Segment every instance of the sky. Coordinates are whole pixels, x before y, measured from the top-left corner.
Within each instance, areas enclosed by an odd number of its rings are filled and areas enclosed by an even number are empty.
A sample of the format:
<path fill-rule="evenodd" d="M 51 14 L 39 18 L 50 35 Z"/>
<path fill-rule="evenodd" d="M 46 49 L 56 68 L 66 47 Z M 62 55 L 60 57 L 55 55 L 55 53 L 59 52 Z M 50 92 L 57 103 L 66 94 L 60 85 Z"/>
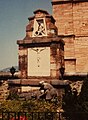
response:
<path fill-rule="evenodd" d="M 29 21 L 28 22 L 28 17 L 30 17 L 34 15 L 33 12 L 38 9 L 42 9 L 48 11 L 48 13 L 52 14 L 52 6 L 51 1 L 53 0 L 0 0 L 0 70 L 5 68 L 14 66 L 18 66 L 18 49 L 17 40 L 21 40 L 25 37 L 26 33 L 26 25 L 27 25 Z"/>

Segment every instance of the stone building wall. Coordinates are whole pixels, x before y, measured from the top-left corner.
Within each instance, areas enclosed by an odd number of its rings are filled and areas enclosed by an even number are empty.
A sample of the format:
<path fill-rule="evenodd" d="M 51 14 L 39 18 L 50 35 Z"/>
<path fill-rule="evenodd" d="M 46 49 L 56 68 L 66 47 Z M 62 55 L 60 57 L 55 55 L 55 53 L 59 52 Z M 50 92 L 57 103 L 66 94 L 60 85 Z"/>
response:
<path fill-rule="evenodd" d="M 86 0 L 85 2 L 82 0 L 52 0 L 53 14 L 54 17 L 56 21 L 56 25 L 58 29 L 58 35 L 63 35 L 63 36 L 65 43 L 65 72 L 72 73 L 76 72 L 83 73 L 84 73 L 88 72 L 88 64 L 87 60 L 88 58 L 88 3 Z"/>

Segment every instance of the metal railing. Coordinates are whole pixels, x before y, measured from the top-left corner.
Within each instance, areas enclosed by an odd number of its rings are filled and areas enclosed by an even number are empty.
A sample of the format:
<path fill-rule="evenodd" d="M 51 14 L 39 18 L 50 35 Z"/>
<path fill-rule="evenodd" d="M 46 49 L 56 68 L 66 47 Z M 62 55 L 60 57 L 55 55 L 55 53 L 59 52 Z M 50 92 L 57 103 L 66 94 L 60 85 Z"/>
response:
<path fill-rule="evenodd" d="M 0 120 L 61 120 L 61 113 L 57 112 L 30 112 L 32 113 L 24 112 L 16 112 L 18 113 L 14 112 L 2 112 L 1 117 L 2 119 Z"/>
<path fill-rule="evenodd" d="M 30 113 L 26 112 L 16 112 L 18 113 L 14 112 L 2 112 L 0 115 L 0 120 L 88 120 L 88 113 L 84 113 L 76 112 L 77 113 L 69 112 L 71 113 L 63 112 L 28 112 Z"/>

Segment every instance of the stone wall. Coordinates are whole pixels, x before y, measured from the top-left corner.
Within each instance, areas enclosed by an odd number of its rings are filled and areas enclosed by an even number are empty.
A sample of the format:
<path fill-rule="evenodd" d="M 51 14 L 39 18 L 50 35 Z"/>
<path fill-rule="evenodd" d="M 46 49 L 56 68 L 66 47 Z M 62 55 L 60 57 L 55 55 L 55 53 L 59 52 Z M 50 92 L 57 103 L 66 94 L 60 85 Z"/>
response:
<path fill-rule="evenodd" d="M 76 71 L 79 72 L 88 72 L 88 37 L 83 37 L 79 36 L 81 37 L 76 37 L 75 42 L 75 49 L 76 63 Z"/>
<path fill-rule="evenodd" d="M 5 100 L 7 97 L 9 93 L 8 87 L 8 83 L 7 80 L 5 81 L 6 80 L 2 81 L 4 80 L 0 81 L 0 100 Z"/>
<path fill-rule="evenodd" d="M 21 78 L 38 78 L 45 77 L 51 79 L 53 78 L 58 79 L 60 76 L 59 69 L 62 65 L 64 68 L 64 43 L 62 39 L 60 38 L 62 37 L 46 37 L 48 38 L 42 37 L 42 39 L 40 38 L 33 38 L 33 40 L 37 41 L 34 43 L 32 42 L 32 38 L 28 39 L 30 40 L 25 40 L 25 43 L 23 39 L 23 42 L 22 40 L 18 41 L 20 45 L 19 46 L 19 68 L 21 69 L 19 69 L 21 72 Z M 41 47 L 39 48 L 45 47 L 50 49 L 49 56 L 50 56 L 50 60 L 49 62 L 50 66 L 49 70 L 50 68 L 50 72 L 49 74 L 51 75 L 45 76 L 41 75 L 39 76 L 35 75 L 37 76 L 32 76 L 30 75 L 29 77 L 28 70 L 29 66 L 28 64 L 28 60 L 30 60 L 28 56 L 29 52 L 28 54 L 28 49 L 31 48 L 38 48 L 36 47 Z M 32 63 L 35 64 L 35 59 L 33 63 L 33 59 L 32 58 Z M 46 55 L 45 56 L 41 56 L 45 59 Z"/>
<path fill-rule="evenodd" d="M 52 0 L 53 14 L 54 17 L 56 21 L 56 25 L 58 29 L 58 35 L 62 35 L 64 36 L 65 46 L 65 72 L 72 73 L 77 72 L 81 73 L 85 73 L 88 72 L 88 61 L 87 63 L 88 55 L 88 51 L 87 53 L 88 45 L 88 2 L 86 2 L 78 0 Z"/>

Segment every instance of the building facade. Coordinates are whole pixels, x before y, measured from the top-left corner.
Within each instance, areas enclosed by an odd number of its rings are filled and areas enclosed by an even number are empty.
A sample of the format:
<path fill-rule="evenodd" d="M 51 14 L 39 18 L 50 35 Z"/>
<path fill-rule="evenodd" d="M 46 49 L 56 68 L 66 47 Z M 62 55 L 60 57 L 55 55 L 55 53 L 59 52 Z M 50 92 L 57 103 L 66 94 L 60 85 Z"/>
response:
<path fill-rule="evenodd" d="M 68 74 L 73 74 L 78 75 L 76 74 L 83 75 L 87 74 L 88 70 L 88 1 L 86 0 L 52 0 L 53 17 L 54 17 L 56 21 L 56 25 L 58 29 L 58 35 L 63 37 L 64 43 L 65 41 L 64 52 L 65 69 L 65 73 Z"/>

